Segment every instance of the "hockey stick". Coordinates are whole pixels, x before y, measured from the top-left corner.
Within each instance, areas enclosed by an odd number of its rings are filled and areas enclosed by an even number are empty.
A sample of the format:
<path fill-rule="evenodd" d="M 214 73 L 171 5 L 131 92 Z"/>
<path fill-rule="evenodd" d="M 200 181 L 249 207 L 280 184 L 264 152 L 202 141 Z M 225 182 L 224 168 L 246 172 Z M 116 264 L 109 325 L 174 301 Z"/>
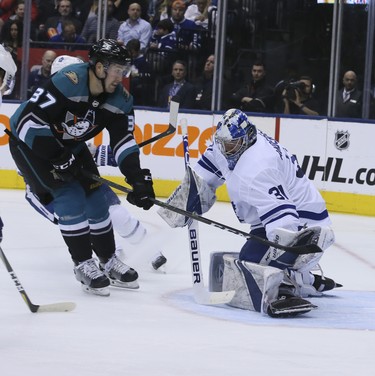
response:
<path fill-rule="evenodd" d="M 309 254 L 322 252 L 321 248 L 315 244 L 309 244 L 297 246 L 285 246 L 260 237 L 240 230 L 201 216 L 197 214 L 176 207 L 156 199 L 150 198 L 150 199 L 154 204 L 195 220 L 216 227 L 234 234 L 242 236 L 247 239 L 251 238 L 262 244 L 279 249 L 297 254 Z M 82 174 L 87 177 L 94 180 L 108 185 L 125 193 L 129 193 L 133 191 L 126 187 L 101 177 L 86 170 L 81 170 Z"/>
<path fill-rule="evenodd" d="M 145 146 L 149 144 L 175 132 L 176 130 L 178 113 L 179 109 L 179 103 L 171 100 L 170 104 L 169 121 L 169 125 L 167 130 L 153 137 L 138 144 L 140 148 Z M 7 128 L 3 131 L 10 137 L 14 137 L 14 136 Z"/>
<path fill-rule="evenodd" d="M 153 137 L 138 144 L 139 147 L 143 147 L 166 136 L 175 132 L 177 124 L 177 120 L 179 108 L 179 103 L 171 100 L 170 104 L 169 121 L 169 125 L 167 130 Z"/>
<path fill-rule="evenodd" d="M 23 299 L 32 313 L 41 312 L 66 312 L 74 310 L 76 306 L 76 304 L 72 302 L 65 302 L 50 304 L 41 305 L 37 305 L 32 303 L 12 268 L 3 251 L 0 246 L 0 257 L 2 260 L 11 277 L 15 284 Z"/>
<path fill-rule="evenodd" d="M 236 291 L 210 292 L 205 290 L 201 260 L 199 234 L 199 221 L 192 219 L 188 224 L 188 231 L 189 247 L 191 259 L 191 266 L 193 289 L 194 299 L 198 304 L 209 305 L 222 304 L 229 303 L 232 299 Z M 190 179 L 194 179 L 193 175 L 191 171 L 190 162 L 189 145 L 186 119 L 181 119 L 181 123 L 180 123 L 182 131 L 183 144 L 185 167 L 190 175 Z"/>

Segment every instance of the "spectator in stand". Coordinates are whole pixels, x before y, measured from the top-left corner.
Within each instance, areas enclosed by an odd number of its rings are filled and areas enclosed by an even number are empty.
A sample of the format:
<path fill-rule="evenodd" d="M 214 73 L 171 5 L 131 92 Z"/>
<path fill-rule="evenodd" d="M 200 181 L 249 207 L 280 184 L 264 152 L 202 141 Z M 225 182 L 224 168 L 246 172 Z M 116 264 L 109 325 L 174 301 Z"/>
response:
<path fill-rule="evenodd" d="M 114 4 L 115 6 L 114 17 L 120 21 L 120 22 L 125 21 L 129 17 L 128 13 L 128 9 L 130 5 L 135 1 L 133 0 L 115 0 Z M 136 2 L 140 5 L 142 12 L 142 18 L 148 21 L 148 15 L 146 10 L 148 9 L 149 3 L 148 5 L 148 0 L 139 0 Z"/>
<path fill-rule="evenodd" d="M 84 44 L 85 40 L 78 34 L 76 32 L 75 24 L 69 20 L 63 22 L 63 28 L 61 33 L 54 36 L 50 39 L 50 43 L 58 43 L 52 48 L 57 49 L 63 49 L 67 51 L 73 51 L 78 48 L 81 48 L 74 45 L 77 44 Z"/>
<path fill-rule="evenodd" d="M 117 39 L 121 42 L 126 45 L 131 39 L 139 39 L 141 46 L 141 51 L 144 51 L 148 45 L 152 34 L 152 28 L 150 23 L 141 18 L 141 6 L 137 3 L 133 3 L 129 5 L 128 12 L 129 17 L 126 21 L 122 23 L 118 31 L 118 35 Z"/>
<path fill-rule="evenodd" d="M 98 4 L 99 0 L 92 0 L 88 2 L 91 3 L 90 7 L 86 7 L 88 8 L 84 10 L 84 14 L 83 17 L 87 22 L 87 19 L 93 17 L 97 15 Z"/>
<path fill-rule="evenodd" d="M 16 10 L 21 2 L 24 4 L 24 1 L 14 0 L 1 0 L 0 3 L 0 30 L 1 30 L 5 22 L 10 19 L 19 19 L 13 17 L 15 14 Z M 31 21 L 32 23 L 36 22 L 38 15 L 38 10 L 37 5 L 35 0 L 31 0 Z M 23 21 L 23 17 L 22 20 L 20 21 Z"/>
<path fill-rule="evenodd" d="M 153 27 L 154 28 L 156 27 L 157 23 L 161 20 L 172 17 L 171 16 L 172 3 L 176 0 L 152 0 L 149 2 L 148 13 L 149 17 L 149 21 Z"/>
<path fill-rule="evenodd" d="M 196 50 L 200 48 L 200 37 L 198 33 L 198 28 L 194 21 L 189 20 L 185 18 L 186 6 L 184 2 L 180 0 L 173 1 L 170 20 L 173 22 L 175 31 L 177 36 L 177 43 L 179 49 L 188 50 Z"/>
<path fill-rule="evenodd" d="M 40 69 L 34 69 L 29 73 L 28 86 L 28 97 L 29 99 L 38 87 L 42 87 L 49 79 L 51 75 L 51 66 L 56 57 L 57 56 L 55 52 L 51 50 L 46 50 L 42 57 Z"/>
<path fill-rule="evenodd" d="M 150 106 L 153 104 L 152 95 L 152 69 L 150 64 L 140 50 L 140 42 L 136 39 L 132 39 L 127 43 L 126 47 L 131 57 L 132 61 L 130 81 L 130 90 L 132 95 L 134 99 L 134 105 L 145 106 Z"/>
<path fill-rule="evenodd" d="M 336 110 L 335 117 L 354 118 L 361 118 L 362 114 L 362 92 L 357 89 L 357 74 L 353 71 L 346 71 L 343 77 L 343 88 L 338 91 L 336 95 Z"/>
<path fill-rule="evenodd" d="M 11 54 L 14 60 L 17 61 L 17 49 L 22 46 L 22 41 L 23 25 L 20 21 L 16 20 L 8 20 L 4 26 L 1 32 L 1 43 Z"/>
<path fill-rule="evenodd" d="M 173 82 L 170 83 L 163 86 L 160 92 L 158 100 L 158 106 L 164 108 L 169 107 L 170 102 L 172 99 L 180 103 L 180 108 L 185 108 L 189 109 L 194 108 L 194 100 L 196 96 L 195 87 L 190 83 L 186 81 L 187 69 L 186 63 L 181 60 L 176 60 L 172 66 L 172 70 Z"/>
<path fill-rule="evenodd" d="M 284 105 L 284 114 L 295 114 L 315 116 L 319 115 L 320 112 L 319 103 L 313 96 L 315 89 L 313 82 L 311 77 L 307 76 L 301 76 L 298 81 L 293 82 L 288 84 L 287 85 L 282 94 Z"/>
<path fill-rule="evenodd" d="M 154 72 L 160 76 L 165 76 L 167 73 L 169 77 L 172 64 L 177 58 L 177 44 L 176 35 L 174 30 L 174 26 L 170 19 L 164 19 L 159 21 L 156 27 L 150 40 L 148 55 L 152 65 Z"/>
<path fill-rule="evenodd" d="M 73 11 L 76 16 L 80 21 L 82 25 L 84 25 L 88 18 L 94 16 L 95 16 L 97 7 L 98 9 L 98 1 L 100 0 L 72 0 Z M 105 0 L 103 0 L 104 3 Z"/>
<path fill-rule="evenodd" d="M 177 48 L 176 34 L 174 30 L 174 25 L 170 19 L 164 19 L 159 21 L 151 37 L 150 42 L 150 49 L 159 49 L 163 50 L 165 49 L 169 49 L 173 50 Z"/>
<path fill-rule="evenodd" d="M 57 10 L 57 1 L 55 0 L 36 0 L 38 11 L 37 25 L 43 25 L 46 23 L 47 19 L 54 16 L 58 16 L 59 14 Z"/>
<path fill-rule="evenodd" d="M 196 79 L 193 83 L 196 89 L 196 95 L 194 108 L 202 110 L 211 110 L 212 101 L 213 85 L 213 81 L 215 62 L 215 55 L 209 55 L 206 60 L 203 69 L 202 75 Z M 228 85 L 227 81 L 223 78 L 223 82 L 222 99 L 221 108 L 228 108 Z"/>
<path fill-rule="evenodd" d="M 251 75 L 251 81 L 232 95 L 232 100 L 235 107 L 239 107 L 242 111 L 249 112 L 262 112 L 269 113 L 273 112 L 274 104 L 274 89 L 266 83 L 266 73 L 265 64 L 259 60 L 252 64 Z"/>
<path fill-rule="evenodd" d="M 106 29 L 105 38 L 110 39 L 116 39 L 118 34 L 118 30 L 120 26 L 120 22 L 115 18 L 113 16 L 114 9 L 113 0 L 108 0 L 107 5 L 107 10 Z M 81 36 L 85 39 L 86 43 L 90 43 L 91 44 L 97 41 L 98 17 L 97 12 L 98 14 L 98 7 L 94 16 L 88 18 L 85 23 L 82 32 Z"/>
<path fill-rule="evenodd" d="M 209 12 L 212 8 L 211 4 L 211 0 L 196 0 L 195 2 L 188 6 L 188 7 L 185 13 L 185 18 L 193 21 L 200 28 L 204 29 L 208 29 L 208 18 Z"/>
<path fill-rule="evenodd" d="M 63 24 L 65 21 L 69 21 L 74 24 L 75 28 L 75 32 L 79 34 L 82 29 L 82 24 L 80 20 L 76 17 L 73 11 L 72 2 L 69 0 L 60 0 L 57 5 L 58 15 L 50 17 L 47 19 L 45 24 L 40 24 L 37 38 L 41 41 L 49 41 L 52 37 L 62 33 L 63 29 Z"/>
<path fill-rule="evenodd" d="M 202 74 L 194 83 L 196 90 L 196 95 L 194 103 L 194 108 L 204 110 L 211 110 L 212 97 L 213 83 L 213 77 L 214 71 L 215 59 L 214 55 L 210 55 L 206 60 L 203 70 Z"/>
<path fill-rule="evenodd" d="M 16 5 L 13 13 L 6 22 L 5 24 L 10 22 L 14 20 L 16 20 L 23 24 L 24 22 L 24 17 L 25 1 L 23 0 L 17 0 Z M 31 20 L 30 35 L 30 40 L 34 40 L 36 36 L 36 27 L 32 16 Z M 36 19 L 37 14 L 36 12 L 35 17 Z"/>
<path fill-rule="evenodd" d="M 17 67 L 15 86 L 8 98 L 11 99 L 20 99 L 20 74 L 21 70 L 20 67 L 21 63 L 18 57 L 18 48 L 22 48 L 22 42 L 23 24 L 17 20 L 9 20 L 4 26 L 1 32 L 1 43 L 5 48 L 11 55 Z"/>

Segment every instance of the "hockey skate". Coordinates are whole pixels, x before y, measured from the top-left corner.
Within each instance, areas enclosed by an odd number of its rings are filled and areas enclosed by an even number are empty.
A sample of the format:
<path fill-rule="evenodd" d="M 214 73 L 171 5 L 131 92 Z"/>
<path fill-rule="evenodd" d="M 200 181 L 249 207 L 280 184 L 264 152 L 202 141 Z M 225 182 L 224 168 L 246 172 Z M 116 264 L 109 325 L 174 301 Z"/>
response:
<path fill-rule="evenodd" d="M 313 274 L 314 276 L 314 280 L 313 285 L 315 289 L 319 292 L 323 292 L 331 290 L 335 288 L 343 287 L 342 286 L 342 284 L 338 283 L 336 283 L 333 279 L 319 275 Z"/>
<path fill-rule="evenodd" d="M 116 287 L 131 289 L 138 289 L 139 285 L 137 281 L 138 277 L 138 274 L 135 270 L 124 263 L 114 254 L 110 259 L 105 262 L 102 260 L 100 260 L 99 267 L 102 272 L 109 278 L 110 284 Z"/>
<path fill-rule="evenodd" d="M 159 271 L 160 272 L 165 273 L 165 265 L 167 261 L 167 258 L 160 252 L 158 252 L 155 256 L 153 260 L 151 262 L 152 267 L 155 271 Z"/>
<path fill-rule="evenodd" d="M 102 296 L 109 296 L 110 294 L 108 287 L 110 285 L 110 281 L 102 271 L 98 267 L 95 260 L 93 258 L 76 264 L 74 268 L 74 272 L 77 280 L 81 283 L 82 289 L 86 292 Z"/>
<path fill-rule="evenodd" d="M 321 275 L 315 274 L 308 271 L 304 272 L 299 272 L 295 270 L 285 270 L 285 276 L 283 282 L 280 287 L 280 293 L 286 295 L 291 295 L 301 297 L 303 298 L 308 297 L 319 297 L 323 296 L 323 292 L 335 289 L 343 286 L 332 279 L 324 276 L 322 271 L 318 264 L 317 268 L 318 267 L 321 271 Z"/>

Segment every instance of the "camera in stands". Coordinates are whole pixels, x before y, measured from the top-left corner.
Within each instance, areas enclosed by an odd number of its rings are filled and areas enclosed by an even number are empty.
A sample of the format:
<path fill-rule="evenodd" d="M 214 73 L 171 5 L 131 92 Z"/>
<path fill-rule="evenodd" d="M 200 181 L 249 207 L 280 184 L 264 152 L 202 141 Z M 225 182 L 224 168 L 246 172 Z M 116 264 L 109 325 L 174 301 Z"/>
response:
<path fill-rule="evenodd" d="M 285 87 L 286 93 L 285 95 L 287 99 L 295 100 L 296 99 L 296 95 L 295 91 L 298 90 L 300 93 L 305 89 L 306 85 L 304 82 L 300 81 L 294 81 L 286 83 Z"/>

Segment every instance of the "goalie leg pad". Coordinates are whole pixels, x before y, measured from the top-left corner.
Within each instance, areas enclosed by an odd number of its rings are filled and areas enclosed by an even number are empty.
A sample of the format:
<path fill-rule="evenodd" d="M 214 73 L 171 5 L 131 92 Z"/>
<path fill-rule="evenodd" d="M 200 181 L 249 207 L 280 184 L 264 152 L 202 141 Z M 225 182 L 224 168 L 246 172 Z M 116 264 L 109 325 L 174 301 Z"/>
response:
<path fill-rule="evenodd" d="M 255 311 L 267 314 L 270 303 L 276 300 L 278 296 L 279 287 L 284 275 L 283 271 L 276 268 L 239 260 L 232 256 L 224 256 L 223 291 L 235 290 L 236 292 L 229 305 L 238 308 Z"/>
<path fill-rule="evenodd" d="M 209 291 L 216 292 L 223 292 L 223 285 L 224 263 L 224 255 L 233 256 L 231 257 L 239 258 L 239 252 L 214 252 L 210 255 L 209 278 Z"/>

